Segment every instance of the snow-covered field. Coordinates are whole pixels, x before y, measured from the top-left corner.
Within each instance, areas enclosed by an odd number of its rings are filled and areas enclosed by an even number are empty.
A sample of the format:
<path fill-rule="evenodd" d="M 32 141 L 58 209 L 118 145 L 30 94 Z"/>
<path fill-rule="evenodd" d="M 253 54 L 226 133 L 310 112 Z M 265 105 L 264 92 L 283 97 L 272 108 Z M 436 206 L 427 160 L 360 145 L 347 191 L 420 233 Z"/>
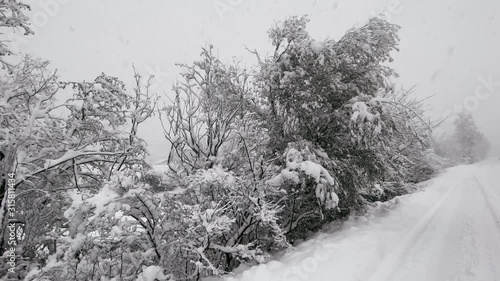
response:
<path fill-rule="evenodd" d="M 374 206 L 366 216 L 353 219 L 343 225 L 340 230 L 321 233 L 301 244 L 278 259 L 265 264 L 252 267 L 233 276 L 225 277 L 229 281 L 276 281 L 280 280 L 295 281 L 303 280 L 316 281 L 326 280 L 357 281 L 409 281 L 413 280 L 424 281 L 470 280 L 491 281 L 500 280 L 500 160 L 489 160 L 473 165 L 454 167 L 429 182 L 417 193 L 396 198 L 392 201 Z"/>

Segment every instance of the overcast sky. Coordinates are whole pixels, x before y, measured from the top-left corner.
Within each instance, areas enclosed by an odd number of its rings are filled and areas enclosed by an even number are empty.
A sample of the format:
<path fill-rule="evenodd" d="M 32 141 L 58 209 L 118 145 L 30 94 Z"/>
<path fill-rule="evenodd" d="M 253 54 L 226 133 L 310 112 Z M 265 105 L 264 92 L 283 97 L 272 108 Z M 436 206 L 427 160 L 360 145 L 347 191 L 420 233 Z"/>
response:
<path fill-rule="evenodd" d="M 430 114 L 436 118 L 461 106 L 472 112 L 476 121 L 494 146 L 495 155 L 500 155 L 500 90 L 500 18 L 500 0 L 484 0 L 476 2 L 461 0 L 434 1 L 430 0 L 391 0 L 343 0 L 339 1 L 315 0 L 214 0 L 109 0 L 105 1 L 91 0 L 28 0 L 32 7 L 31 17 L 36 34 L 19 44 L 19 50 L 50 60 L 53 68 L 57 68 L 62 79 L 69 80 L 92 80 L 102 72 L 122 79 L 132 88 L 132 63 L 143 74 L 156 74 L 158 87 L 168 92 L 179 70 L 173 63 L 180 62 L 192 62 L 198 58 L 201 47 L 207 42 L 211 42 L 225 61 L 237 56 L 249 65 L 255 62 L 244 46 L 266 53 L 271 50 L 266 32 L 275 21 L 284 20 L 287 16 L 309 14 L 310 21 L 308 28 L 311 35 L 318 39 L 330 38 L 339 39 L 349 28 L 366 23 L 369 17 L 385 11 L 390 21 L 401 26 L 400 52 L 393 54 L 395 61 L 392 65 L 402 77 L 398 81 L 405 89 L 417 84 L 417 94 L 421 96 L 435 95 L 429 102 L 435 107 Z M 151 146 L 153 162 L 165 156 L 168 150 L 157 121 L 152 121 L 142 128 L 141 133 Z"/>

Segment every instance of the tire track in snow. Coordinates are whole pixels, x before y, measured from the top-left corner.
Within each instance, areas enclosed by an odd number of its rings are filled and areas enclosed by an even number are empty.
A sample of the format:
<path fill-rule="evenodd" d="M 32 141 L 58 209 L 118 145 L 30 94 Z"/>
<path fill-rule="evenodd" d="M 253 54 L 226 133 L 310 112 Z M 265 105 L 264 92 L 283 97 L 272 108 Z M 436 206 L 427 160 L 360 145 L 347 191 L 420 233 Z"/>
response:
<path fill-rule="evenodd" d="M 439 200 L 417 223 L 408 233 L 405 237 L 389 255 L 387 258 L 383 259 L 382 264 L 377 268 L 376 272 L 372 274 L 368 280 L 371 281 L 387 281 L 390 277 L 395 268 L 397 269 L 408 251 L 409 251 L 418 239 L 426 230 L 444 203 L 457 188 L 457 185 L 452 185 Z"/>
<path fill-rule="evenodd" d="M 499 210 L 495 208 L 498 204 L 495 205 L 491 200 L 498 199 L 495 201 L 500 202 L 500 193 L 494 189 L 488 180 L 487 175 L 485 171 L 478 170 L 473 180 L 476 182 L 479 187 L 480 192 L 485 201 L 485 207 L 491 215 L 494 222 L 496 226 L 496 230 L 495 235 L 500 242 L 500 214 Z M 486 249 L 489 259 L 490 271 L 495 272 L 498 270 L 496 264 L 500 263 L 500 262 L 494 258 L 490 247 L 487 247 Z M 491 245 L 492 246 L 496 245 Z"/>
<path fill-rule="evenodd" d="M 460 245 L 461 257 L 453 261 L 459 262 L 460 266 L 456 267 L 457 263 L 441 263 L 438 258 L 424 267 L 420 266 L 415 274 L 422 274 L 421 270 L 435 272 L 421 280 L 438 277 L 434 280 L 489 280 L 493 276 L 498 276 L 498 271 L 495 266 L 500 262 L 498 249 L 492 250 L 498 245 L 493 241 L 500 241 L 500 223 L 498 210 L 493 202 L 500 202 L 496 201 L 498 193 L 493 190 L 494 186 L 485 181 L 485 177 L 479 177 L 487 171 L 477 169 L 473 171 L 446 192 L 428 213 L 409 231 L 409 235 L 400 243 L 396 247 L 368 281 L 384 281 L 393 280 L 394 274 L 400 271 L 408 257 L 415 258 L 412 253 L 415 248 L 415 253 L 421 257 L 422 245 L 428 242 L 422 241 L 423 237 L 433 237 L 438 240 L 431 240 L 434 245 L 430 247 L 434 249 L 441 242 L 444 248 L 434 253 L 432 249 L 424 250 L 429 258 L 434 259 L 442 254 L 444 255 L 442 260 L 446 259 L 446 254 L 453 253 L 452 247 Z M 436 221 L 437 216 L 445 213 L 444 207 L 448 212 L 455 210 L 456 214 L 449 223 L 454 227 L 453 231 L 449 228 L 450 224 L 441 225 Z M 459 200 L 447 203 L 451 196 L 460 198 L 459 210 L 454 204 Z M 477 240 L 486 229 L 490 238 L 486 240 Z M 483 228 L 479 223 L 485 220 L 489 221 L 490 227 Z M 433 230 L 434 234 L 428 232 L 430 224 L 438 228 Z M 443 278 L 443 271 L 451 274 L 452 278 Z M 475 208 L 473 216 L 469 211 L 470 207 Z M 487 277 L 483 276 L 487 272 L 493 273 Z M 460 194 L 456 193 L 458 186 L 461 190 Z M 462 195 L 462 190 L 470 193 Z M 455 243 L 448 240 L 447 235 L 452 239 Z M 457 236 L 458 231 L 462 231 L 461 235 Z M 474 197 L 470 192 L 476 193 Z M 469 207 L 467 204 L 474 204 Z"/>
<path fill-rule="evenodd" d="M 500 237 L 500 211 L 496 207 L 499 203 L 496 204 L 492 203 L 492 197 L 498 199 L 500 194 L 497 192 L 492 188 L 488 188 L 487 186 L 490 186 L 488 182 L 483 180 L 481 180 L 486 178 L 486 176 L 484 172 L 479 172 L 479 174 L 483 175 L 480 177 L 477 173 L 474 179 L 479 187 L 480 191 L 484 197 L 484 198 L 486 202 L 486 206 L 496 224 L 497 228 L 497 232 Z M 500 200 L 496 201 L 500 203 Z"/>
<path fill-rule="evenodd" d="M 499 209 L 495 209 L 494 201 L 500 199 L 500 193 L 496 192 L 487 177 L 490 171 L 485 166 L 481 169 L 477 168 L 468 180 L 471 184 L 470 188 L 474 188 L 469 191 L 474 193 L 471 197 L 475 195 L 482 199 L 482 204 L 476 202 L 475 207 L 476 212 L 474 217 L 472 232 L 469 236 L 469 239 L 477 240 L 478 245 L 465 253 L 470 256 L 471 262 L 474 266 L 466 273 L 471 273 L 476 279 L 467 278 L 459 280 L 498 280 L 500 272 L 497 267 L 500 262 L 500 248 L 498 243 L 500 242 L 500 222 Z M 471 256 L 475 253 L 478 256 Z"/>

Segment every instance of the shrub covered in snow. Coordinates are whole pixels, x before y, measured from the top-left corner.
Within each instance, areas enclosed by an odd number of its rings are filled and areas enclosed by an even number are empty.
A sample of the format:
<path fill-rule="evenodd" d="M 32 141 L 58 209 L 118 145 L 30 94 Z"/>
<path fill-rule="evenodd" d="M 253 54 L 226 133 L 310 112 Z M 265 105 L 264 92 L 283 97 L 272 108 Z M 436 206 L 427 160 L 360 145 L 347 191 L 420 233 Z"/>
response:
<path fill-rule="evenodd" d="M 286 230 L 287 236 L 290 241 L 300 238 L 304 238 L 307 232 L 315 231 L 325 223 L 331 221 L 337 211 L 337 207 L 339 203 L 339 198 L 336 192 L 338 188 L 338 182 L 323 165 L 330 167 L 334 164 L 322 150 L 313 146 L 310 142 L 301 141 L 303 142 L 291 143 L 281 158 L 284 162 L 283 168 L 279 174 L 267 181 L 267 183 L 281 189 L 283 193 L 280 200 L 284 206 L 283 211 L 281 214 L 283 229 Z"/>

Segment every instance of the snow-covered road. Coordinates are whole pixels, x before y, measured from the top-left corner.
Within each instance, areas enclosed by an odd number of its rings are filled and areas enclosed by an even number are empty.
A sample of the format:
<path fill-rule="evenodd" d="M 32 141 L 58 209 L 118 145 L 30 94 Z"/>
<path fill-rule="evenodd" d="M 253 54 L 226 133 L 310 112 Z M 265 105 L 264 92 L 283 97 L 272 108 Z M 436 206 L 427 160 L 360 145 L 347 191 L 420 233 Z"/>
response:
<path fill-rule="evenodd" d="M 253 267 L 226 279 L 232 281 L 239 280 L 251 281 L 281 280 L 294 281 L 303 280 L 318 281 L 322 280 L 359 281 L 424 281 L 452 281 L 461 280 L 500 281 L 500 160 L 489 160 L 475 165 L 454 167 L 427 183 L 427 186 L 417 193 L 400 197 L 383 204 L 379 204 L 371 209 L 367 216 L 354 219 L 344 224 L 341 229 L 330 233 L 322 233 L 301 244 L 292 251 L 269 263 Z"/>

